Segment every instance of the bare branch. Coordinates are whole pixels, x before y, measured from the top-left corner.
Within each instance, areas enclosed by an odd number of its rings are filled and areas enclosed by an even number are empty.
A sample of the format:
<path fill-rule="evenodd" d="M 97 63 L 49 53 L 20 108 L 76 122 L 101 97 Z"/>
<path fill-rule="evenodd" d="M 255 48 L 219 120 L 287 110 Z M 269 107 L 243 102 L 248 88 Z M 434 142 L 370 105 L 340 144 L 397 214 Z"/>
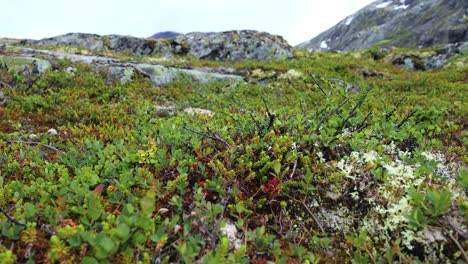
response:
<path fill-rule="evenodd" d="M 464 250 L 464 249 L 461 245 L 455 238 L 451 233 L 450 231 L 446 231 L 446 232 L 450 238 L 456 245 L 461 252 L 464 258 L 466 263 L 468 263 L 468 256 L 466 252 L 466 250 Z"/>
<path fill-rule="evenodd" d="M 0 79 L 0 84 L 5 86 L 8 87 L 8 88 L 13 90 L 15 88 L 13 87 L 9 84 L 1 80 Z"/>
<path fill-rule="evenodd" d="M 322 93 L 326 96 L 327 96 L 327 95 L 321 86 L 315 78 L 314 75 L 312 75 L 309 71 L 308 73 L 310 77 L 311 77 L 313 81 L 317 86 Z"/>
<path fill-rule="evenodd" d="M 9 215 L 4 209 L 0 207 L 0 212 L 8 218 L 8 220 L 18 225 L 22 226 L 26 226 L 26 224 L 20 222 L 14 218 Z"/>
<path fill-rule="evenodd" d="M 21 143 L 31 145 L 39 145 L 39 146 L 53 150 L 59 153 L 63 153 L 63 151 L 56 148 L 52 146 L 39 142 L 32 141 L 14 140 L 8 140 L 5 142 L 10 143 Z"/>
<path fill-rule="evenodd" d="M 296 159 L 293 166 L 293 169 L 290 175 L 289 176 L 290 179 L 292 179 L 295 173 L 297 167 L 298 161 L 298 159 Z"/>
<path fill-rule="evenodd" d="M 333 115 L 347 103 L 350 99 L 350 97 L 346 97 L 346 99 L 336 108 L 327 115 L 328 116 L 323 117 L 317 127 L 316 131 L 318 131 L 325 122 Z"/>
<path fill-rule="evenodd" d="M 267 132 L 273 125 L 274 121 L 276 117 L 275 114 L 272 114 L 269 109 L 267 104 L 264 98 L 262 96 L 262 102 L 263 100 L 267 113 L 267 114 L 269 118 L 269 122 L 267 127 L 266 130 Z"/>
<path fill-rule="evenodd" d="M 301 204 L 311 216 L 314 220 L 320 229 L 322 233 L 325 233 L 325 231 L 322 225 L 318 219 L 317 219 L 315 215 L 305 203 L 306 202 L 298 200 L 291 196 L 287 196 L 291 199 L 296 202 Z"/>
<path fill-rule="evenodd" d="M 194 133 L 203 137 L 207 138 L 220 142 L 226 146 L 228 148 L 226 149 L 231 149 L 232 147 L 228 142 L 223 139 L 217 134 L 213 132 L 212 132 L 210 128 L 207 128 L 207 129 L 209 133 L 202 133 L 186 127 L 183 127 L 184 129 Z"/>
<path fill-rule="evenodd" d="M 396 127 L 399 128 L 411 118 L 416 112 L 415 110 L 411 112 L 407 115 L 405 117 Z"/>

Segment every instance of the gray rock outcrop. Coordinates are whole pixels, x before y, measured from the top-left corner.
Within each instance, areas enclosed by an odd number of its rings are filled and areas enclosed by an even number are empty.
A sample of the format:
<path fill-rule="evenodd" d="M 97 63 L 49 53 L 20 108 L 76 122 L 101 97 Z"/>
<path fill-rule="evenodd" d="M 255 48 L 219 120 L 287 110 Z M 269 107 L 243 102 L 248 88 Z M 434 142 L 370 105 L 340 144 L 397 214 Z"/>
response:
<path fill-rule="evenodd" d="M 463 42 L 468 41 L 468 1 L 464 0 L 378 0 L 346 18 L 333 27 L 310 40 L 296 46 L 302 50 L 323 52 L 330 51 L 349 51 L 363 49 L 374 45 L 418 48 L 450 43 Z"/>
<path fill-rule="evenodd" d="M 150 79 L 154 83 L 154 87 L 166 84 L 184 75 L 193 81 L 201 83 L 224 82 L 230 83 L 241 82 L 245 79 L 243 76 L 235 74 L 227 74 L 225 68 L 221 68 L 218 73 L 217 69 L 206 70 L 201 68 L 189 69 L 182 69 L 145 63 L 131 62 L 124 62 L 116 59 L 104 57 L 73 54 L 44 50 L 40 50 L 29 48 L 13 48 L 6 46 L 2 46 L 0 51 L 10 49 L 16 55 L 6 56 L 4 55 L 0 56 L 0 63 L 7 66 L 11 70 L 18 72 L 26 68 L 31 69 L 35 73 L 40 73 L 52 67 L 53 62 L 57 60 L 66 58 L 73 62 L 90 64 L 92 69 L 97 72 L 106 74 L 108 81 L 119 81 L 123 83 L 130 81 L 137 72 Z M 67 70 L 67 74 L 73 74 L 73 69 Z M 41 59 L 36 58 L 39 55 Z"/>
<path fill-rule="evenodd" d="M 458 43 L 445 45 L 444 47 L 432 51 L 418 52 L 414 51 L 392 54 L 387 55 L 384 60 L 393 64 L 401 68 L 409 70 L 428 70 L 440 68 L 444 67 L 454 56 L 465 53 L 468 46 L 468 42 L 463 43 Z"/>
<path fill-rule="evenodd" d="M 261 32 L 249 30 L 241 31 L 229 31 L 217 33 L 204 33 L 196 32 L 176 37 L 175 40 L 178 44 L 190 47 L 188 54 L 200 59 L 213 60 L 226 60 L 233 61 L 249 59 L 256 60 L 288 59 L 293 57 L 292 47 L 280 36 L 272 35 L 265 32 Z"/>
<path fill-rule="evenodd" d="M 281 36 L 277 36 L 266 33 L 249 30 L 233 31 L 215 33 L 191 33 L 184 35 L 180 35 L 172 39 L 137 38 L 129 36 L 113 35 L 100 36 L 95 34 L 74 33 L 38 40 L 21 40 L 18 45 L 33 46 L 56 46 L 58 45 L 82 47 L 95 52 L 106 51 L 131 53 L 134 56 L 141 56 L 157 54 L 191 55 L 199 59 L 214 60 L 222 60 L 233 61 L 250 59 L 259 60 L 284 59 L 293 58 L 293 53 L 292 48 Z"/>

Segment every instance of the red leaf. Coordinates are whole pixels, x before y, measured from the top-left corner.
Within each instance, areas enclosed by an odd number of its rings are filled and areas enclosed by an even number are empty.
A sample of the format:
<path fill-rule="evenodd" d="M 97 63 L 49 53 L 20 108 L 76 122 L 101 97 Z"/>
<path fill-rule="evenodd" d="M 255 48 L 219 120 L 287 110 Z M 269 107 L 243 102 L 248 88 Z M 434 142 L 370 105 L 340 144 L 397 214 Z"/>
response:
<path fill-rule="evenodd" d="M 95 187 L 94 192 L 99 195 L 103 195 L 102 194 L 104 190 L 105 185 L 104 184 L 100 184 Z"/>

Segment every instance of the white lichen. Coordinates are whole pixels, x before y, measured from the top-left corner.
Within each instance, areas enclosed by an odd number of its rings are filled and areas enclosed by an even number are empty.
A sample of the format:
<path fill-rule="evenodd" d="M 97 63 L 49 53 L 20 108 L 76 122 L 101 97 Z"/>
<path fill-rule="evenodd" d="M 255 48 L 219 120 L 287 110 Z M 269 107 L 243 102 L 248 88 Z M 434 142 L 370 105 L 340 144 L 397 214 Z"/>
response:
<path fill-rule="evenodd" d="M 230 243 L 230 248 L 235 250 L 239 248 L 242 244 L 242 240 L 238 238 L 238 231 L 236 226 L 229 220 L 227 220 L 225 225 L 221 228 L 220 229 L 221 233 L 227 237 Z"/>

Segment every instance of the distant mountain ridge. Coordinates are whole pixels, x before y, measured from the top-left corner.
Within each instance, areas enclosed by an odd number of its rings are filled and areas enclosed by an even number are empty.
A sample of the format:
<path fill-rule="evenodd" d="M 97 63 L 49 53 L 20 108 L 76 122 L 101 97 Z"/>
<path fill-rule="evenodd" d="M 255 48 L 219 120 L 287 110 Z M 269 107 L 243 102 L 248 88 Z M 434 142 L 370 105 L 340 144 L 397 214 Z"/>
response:
<path fill-rule="evenodd" d="M 165 31 L 163 32 L 159 32 L 151 36 L 150 38 L 159 39 L 171 39 L 184 34 L 172 31 Z"/>
<path fill-rule="evenodd" d="M 349 51 L 362 49 L 378 44 L 385 46 L 410 47 L 415 48 L 432 46 L 442 44 L 468 41 L 468 1 L 464 0 L 378 0 L 365 7 L 354 14 L 349 16 L 333 27 L 310 40 L 298 45 L 298 48 L 309 51 Z"/>

